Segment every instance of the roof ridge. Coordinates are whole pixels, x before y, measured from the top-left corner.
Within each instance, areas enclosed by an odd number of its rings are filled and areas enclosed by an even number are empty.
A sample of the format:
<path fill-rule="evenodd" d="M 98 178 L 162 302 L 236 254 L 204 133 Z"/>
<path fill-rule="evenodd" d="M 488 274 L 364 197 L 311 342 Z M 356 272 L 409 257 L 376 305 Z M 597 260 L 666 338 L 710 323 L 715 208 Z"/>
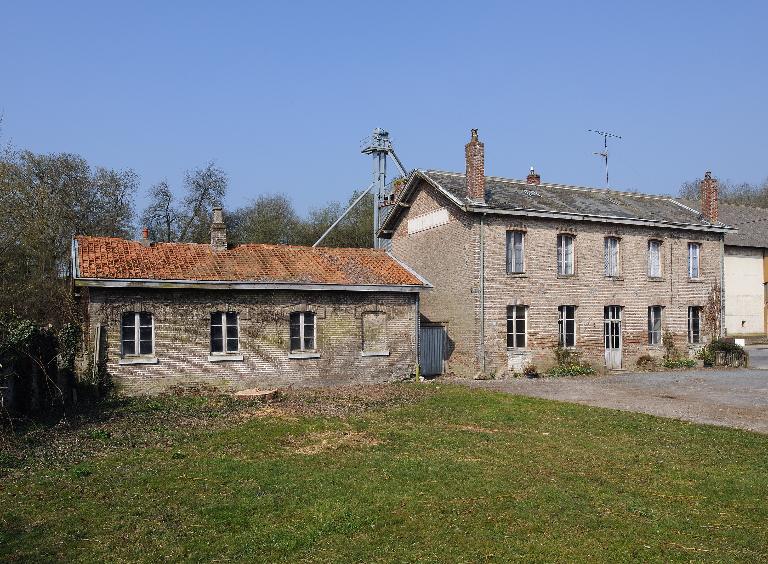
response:
<path fill-rule="evenodd" d="M 248 242 L 235 245 L 227 250 L 233 250 L 242 247 L 260 247 L 294 249 L 317 251 L 327 251 L 338 252 L 343 251 L 384 253 L 386 255 L 386 250 L 367 247 L 332 247 L 320 246 L 316 247 L 307 245 L 298 245 L 275 243 L 252 243 Z M 103 240 L 118 241 L 128 243 L 142 244 L 140 240 L 123 238 L 121 237 L 77 234 L 74 237 L 79 240 Z M 203 248 L 210 247 L 210 243 L 205 243 L 166 241 L 152 241 L 152 245 L 156 247 L 160 245 L 193 246 Z"/>
<path fill-rule="evenodd" d="M 494 176 L 486 176 L 486 180 L 492 180 L 498 182 L 527 185 L 532 187 L 536 186 L 540 186 L 548 188 L 555 188 L 578 191 L 620 195 L 634 197 L 668 201 L 674 199 L 674 196 L 663 194 L 650 194 L 638 192 L 633 192 L 603 188 L 556 183 L 546 183 L 532 184 L 528 185 L 525 180 Z M 429 169 L 420 170 L 426 174 L 433 173 L 444 174 L 457 177 L 465 177 L 466 175 L 462 173 Z"/>

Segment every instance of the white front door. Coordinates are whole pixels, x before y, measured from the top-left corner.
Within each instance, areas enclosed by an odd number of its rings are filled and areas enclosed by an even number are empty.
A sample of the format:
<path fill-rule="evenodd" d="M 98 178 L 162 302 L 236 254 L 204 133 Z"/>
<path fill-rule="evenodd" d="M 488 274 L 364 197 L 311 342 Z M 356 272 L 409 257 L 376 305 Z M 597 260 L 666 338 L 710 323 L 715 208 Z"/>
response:
<path fill-rule="evenodd" d="M 604 307 L 604 329 L 605 351 L 605 360 L 606 368 L 610 370 L 615 369 L 621 369 L 622 365 L 622 347 L 621 316 L 622 310 L 621 306 L 612 305 Z"/>

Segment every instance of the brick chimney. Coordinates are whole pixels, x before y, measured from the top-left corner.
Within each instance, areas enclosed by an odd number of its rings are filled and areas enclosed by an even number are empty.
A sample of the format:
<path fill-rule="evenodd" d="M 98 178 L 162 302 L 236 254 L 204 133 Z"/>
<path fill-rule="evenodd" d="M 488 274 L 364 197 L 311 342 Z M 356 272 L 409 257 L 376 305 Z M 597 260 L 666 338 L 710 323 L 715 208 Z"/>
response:
<path fill-rule="evenodd" d="M 223 213 L 221 207 L 213 207 L 213 220 L 210 231 L 211 237 L 211 246 L 214 251 L 223 251 L 227 250 L 227 238 L 226 227 L 223 220 Z"/>
<path fill-rule="evenodd" d="M 472 129 L 470 142 L 465 146 L 466 164 L 466 183 L 467 195 L 470 200 L 483 203 L 485 202 L 485 185 L 484 162 L 484 144 L 478 140 L 478 129 Z"/>
<path fill-rule="evenodd" d="M 718 195 L 719 189 L 717 180 L 711 177 L 711 171 L 707 171 L 704 178 L 701 182 L 700 186 L 701 200 L 701 212 L 705 219 L 712 223 L 718 222 Z"/>
<path fill-rule="evenodd" d="M 535 172 L 534 166 L 532 166 L 526 180 L 527 184 L 532 185 L 537 185 L 541 183 L 541 178 L 539 174 Z"/>
<path fill-rule="evenodd" d="M 149 237 L 149 230 L 147 227 L 143 227 L 142 232 L 142 237 L 141 241 L 140 241 L 143 246 L 147 247 L 151 246 L 151 241 Z"/>

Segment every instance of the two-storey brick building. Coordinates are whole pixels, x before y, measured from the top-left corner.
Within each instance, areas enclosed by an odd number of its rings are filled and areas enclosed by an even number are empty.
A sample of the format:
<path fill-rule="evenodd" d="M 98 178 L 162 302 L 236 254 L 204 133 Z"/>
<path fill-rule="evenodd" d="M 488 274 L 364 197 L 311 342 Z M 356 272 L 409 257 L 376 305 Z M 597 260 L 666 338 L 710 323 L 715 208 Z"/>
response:
<path fill-rule="evenodd" d="M 428 278 L 435 288 L 421 300 L 422 326 L 444 329 L 446 341 L 422 342 L 428 353 L 440 355 L 442 366 L 425 368 L 427 373 L 447 370 L 460 375 L 519 372 L 530 362 L 542 369 L 554 362 L 553 348 L 559 345 L 583 351 L 584 360 L 609 369 L 632 367 L 640 355 L 662 356 L 662 336 L 668 329 L 680 350 L 695 349 L 713 334 L 705 320 L 706 312 L 722 303 L 723 234 L 730 228 L 707 218 L 716 217 L 717 185 L 708 176 L 703 187 L 703 214 L 668 197 L 540 182 L 533 168 L 525 181 L 485 176 L 483 147 L 474 129 L 466 150 L 466 174 L 421 170 L 413 172 L 397 195 L 395 206 L 380 228 L 380 236 L 391 239 L 391 252 Z"/>

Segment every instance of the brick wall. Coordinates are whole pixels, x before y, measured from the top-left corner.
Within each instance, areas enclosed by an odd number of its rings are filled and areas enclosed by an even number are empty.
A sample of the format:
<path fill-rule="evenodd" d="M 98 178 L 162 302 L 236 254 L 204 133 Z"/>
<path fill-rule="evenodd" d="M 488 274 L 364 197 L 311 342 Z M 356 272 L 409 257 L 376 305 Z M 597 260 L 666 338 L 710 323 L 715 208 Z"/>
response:
<path fill-rule="evenodd" d="M 525 363 L 534 362 L 542 370 L 555 363 L 552 351 L 558 340 L 558 305 L 576 305 L 576 347 L 584 353 L 584 359 L 599 367 L 604 365 L 603 307 L 607 305 L 623 306 L 623 364 L 631 368 L 640 355 L 662 356 L 663 347 L 647 345 L 648 305 L 663 305 L 663 328 L 671 330 L 679 348 L 686 351 L 688 306 L 705 306 L 713 286 L 721 280 L 721 235 L 711 233 L 621 225 L 490 215 L 485 218 L 485 347 L 486 371 L 501 374 L 520 370 Z M 422 296 L 421 313 L 429 321 L 446 321 L 452 348 L 449 352 L 448 370 L 461 375 L 472 375 L 480 369 L 479 250 L 479 216 L 468 216 L 431 187 L 421 184 L 393 235 L 392 247 L 394 255 L 404 260 L 432 283 L 434 288 Z M 524 351 L 508 350 L 506 346 L 506 307 L 515 303 L 528 306 L 528 344 Z M 525 274 L 506 275 L 506 232 L 509 228 L 525 231 Z M 557 275 L 557 233 L 574 234 L 575 275 L 564 279 Z M 407 232 L 408 219 L 441 207 L 448 208 L 451 220 L 448 224 L 411 235 Z M 620 237 L 620 276 L 614 279 L 604 277 L 604 239 L 607 235 Z M 662 240 L 662 277 L 658 280 L 649 279 L 647 271 L 648 239 Z M 687 270 L 687 242 L 701 242 L 701 274 L 699 281 L 689 281 Z M 704 327 L 701 336 L 709 333 Z"/>
<path fill-rule="evenodd" d="M 463 376 L 476 374 L 479 342 L 478 306 L 479 276 L 477 257 L 479 231 L 474 225 L 472 219 L 438 192 L 419 189 L 411 202 L 411 206 L 398 225 L 392 239 L 392 254 L 402 260 L 427 279 L 435 287 L 421 294 L 420 309 L 423 323 L 446 323 L 449 342 L 448 349 L 447 370 Z M 449 223 L 408 236 L 408 220 L 441 208 L 449 210 Z"/>
<path fill-rule="evenodd" d="M 121 392 L 129 394 L 158 393 L 175 386 L 190 387 L 205 385 L 225 389 L 264 388 L 294 385 L 337 385 L 370 382 L 385 382 L 405 378 L 414 372 L 416 360 L 416 295 L 401 293 L 264 291 L 144 290 L 101 289 L 91 288 L 87 294 L 90 343 L 96 323 L 102 323 L 106 328 L 107 369 Z M 124 311 L 148 311 L 154 315 L 156 364 L 120 365 L 120 319 Z M 210 362 L 210 314 L 216 311 L 234 311 L 239 312 L 241 361 Z M 300 309 L 316 312 L 318 359 L 289 359 L 289 314 Z M 389 355 L 362 355 L 363 314 L 372 310 L 386 313 L 384 336 Z M 377 331 L 381 332 L 381 320 L 377 319 Z"/>

